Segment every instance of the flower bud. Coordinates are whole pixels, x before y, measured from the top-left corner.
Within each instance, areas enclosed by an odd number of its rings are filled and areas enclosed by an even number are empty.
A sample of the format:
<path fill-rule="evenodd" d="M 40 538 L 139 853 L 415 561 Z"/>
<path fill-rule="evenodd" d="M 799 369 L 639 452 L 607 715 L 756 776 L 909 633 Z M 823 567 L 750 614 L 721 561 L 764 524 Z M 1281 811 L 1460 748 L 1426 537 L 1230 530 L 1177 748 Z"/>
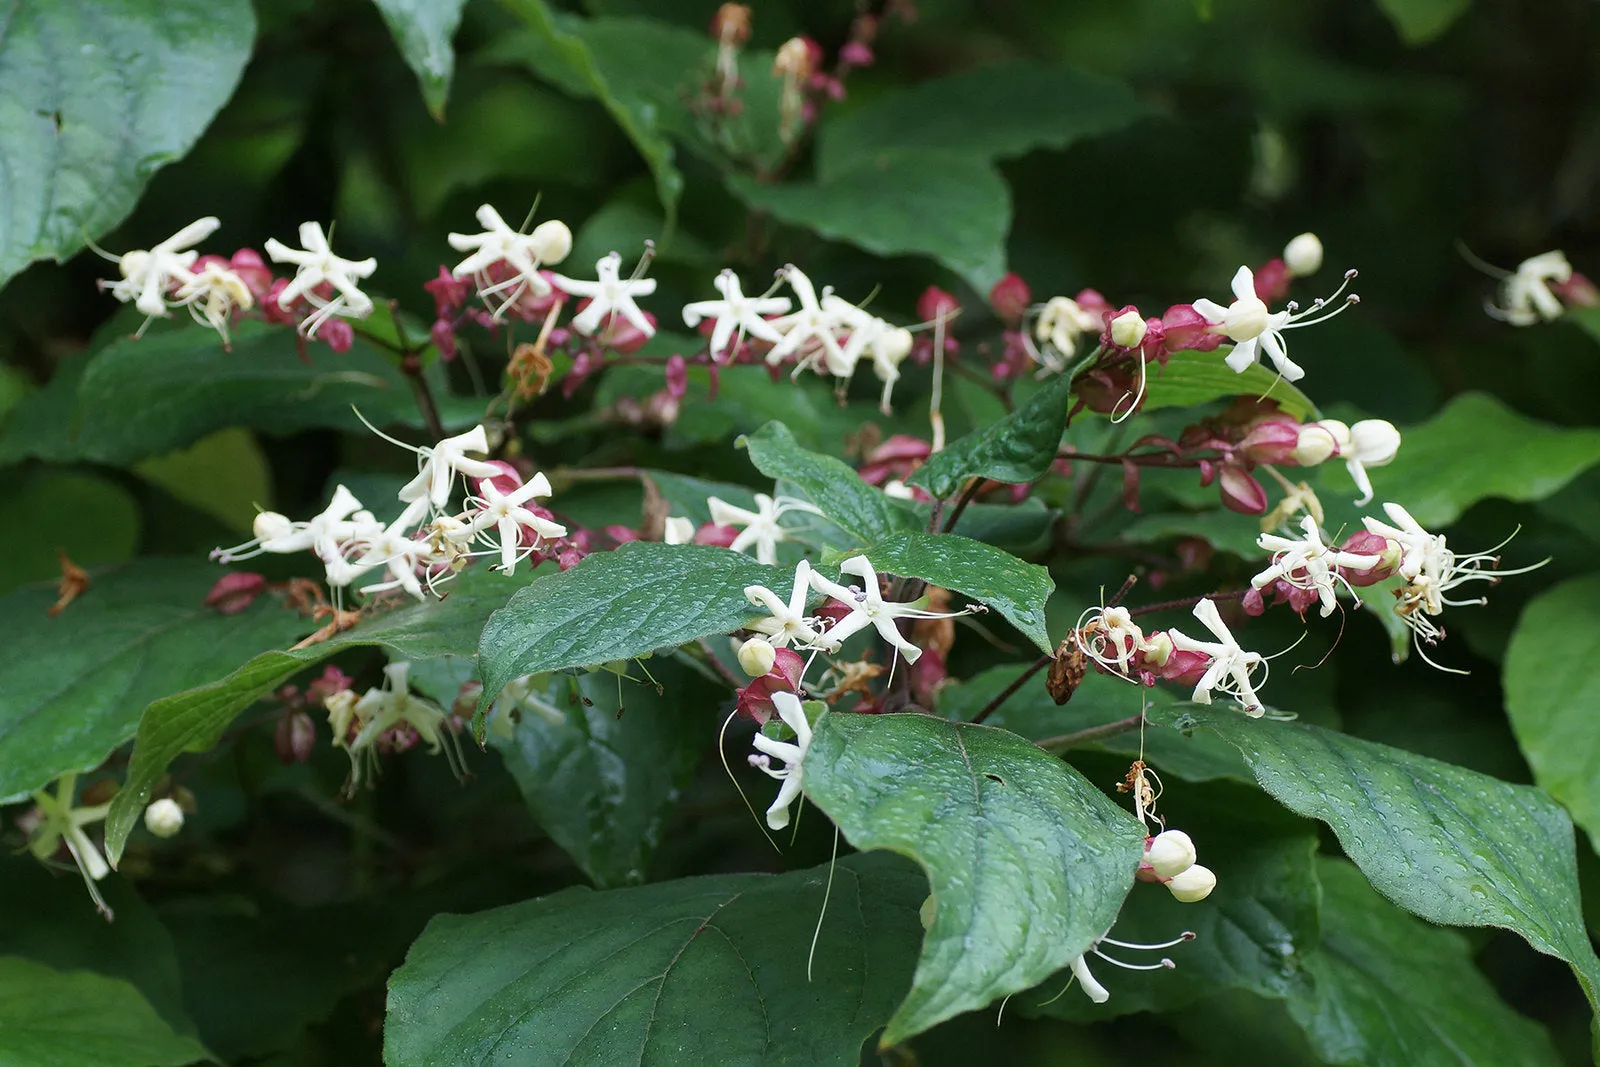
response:
<path fill-rule="evenodd" d="M 1323 263 L 1324 250 L 1321 241 L 1314 233 L 1307 232 L 1290 239 L 1283 252 L 1283 260 L 1291 275 L 1295 277 L 1304 277 L 1316 273 Z"/>
<path fill-rule="evenodd" d="M 1550 288 L 1561 301 L 1569 307 L 1591 307 L 1600 306 L 1600 288 L 1596 287 L 1595 283 L 1580 273 L 1574 271 L 1566 281 L 1555 281 L 1550 284 Z"/>
<path fill-rule="evenodd" d="M 1319 427 L 1331 436 L 1335 445 L 1335 455 L 1343 455 L 1348 453 L 1351 447 L 1351 431 L 1348 425 L 1338 420 L 1324 419 L 1310 425 Z"/>
<path fill-rule="evenodd" d="M 144 812 L 144 822 L 147 829 L 154 835 L 161 838 L 170 838 L 180 832 L 184 824 L 184 813 L 176 801 L 170 798 L 162 798 L 150 804 Z"/>
<path fill-rule="evenodd" d="M 1138 348 L 1143 342 L 1147 331 L 1146 323 L 1136 308 L 1130 307 L 1112 319 L 1109 325 L 1109 334 L 1111 342 L 1118 347 L 1128 349 Z"/>
<path fill-rule="evenodd" d="M 1194 864 L 1169 880 L 1166 884 L 1168 889 L 1177 900 L 1186 903 L 1193 903 L 1205 899 L 1215 888 L 1217 879 L 1214 873 L 1202 865 Z"/>
<path fill-rule="evenodd" d="M 224 615 L 233 615 L 247 610 L 267 584 L 263 575 L 247 572 L 231 572 L 218 579 L 205 598 L 204 605 Z"/>
<path fill-rule="evenodd" d="M 695 527 L 690 519 L 683 517 L 670 517 L 665 520 L 663 532 L 663 542 L 672 545 L 693 543 L 695 535 Z"/>
<path fill-rule="evenodd" d="M 686 395 L 688 382 L 687 375 L 687 362 L 681 354 L 673 354 L 668 360 L 665 366 L 665 377 L 668 394 L 675 400 L 680 400 Z"/>
<path fill-rule="evenodd" d="M 959 312 L 961 306 L 953 295 L 935 286 L 929 286 L 917 300 L 916 313 L 920 321 L 933 322 L 942 318 L 947 319 Z"/>
<path fill-rule="evenodd" d="M 1211 331 L 1211 324 L 1190 304 L 1178 304 L 1169 308 L 1162 317 L 1164 329 L 1164 344 L 1166 351 L 1173 352 L 1187 350 L 1210 351 L 1222 343 L 1222 336 Z"/>
<path fill-rule="evenodd" d="M 323 323 L 317 334 L 318 338 L 328 345 L 335 353 L 343 354 L 349 351 L 354 342 L 354 331 L 350 323 L 341 318 L 333 318 Z"/>
<path fill-rule="evenodd" d="M 1361 587 L 1375 584 L 1386 579 L 1394 574 L 1403 557 L 1403 548 L 1398 543 L 1372 532 L 1362 530 L 1353 534 L 1339 547 L 1339 551 L 1359 555 L 1377 557 L 1379 562 L 1373 567 L 1361 572 L 1345 566 L 1338 568 L 1340 576 L 1353 586 Z"/>
<path fill-rule="evenodd" d="M 1401 443 L 1401 435 L 1393 424 L 1381 419 L 1370 419 L 1356 422 L 1349 429 L 1351 445 L 1349 455 L 1367 466 L 1382 466 L 1392 461 L 1396 456 Z"/>
<path fill-rule="evenodd" d="M 571 231 L 565 223 L 559 220 L 549 220 L 537 226 L 529 236 L 529 245 L 541 263 L 558 264 L 567 257 L 571 250 L 573 242 Z"/>
<path fill-rule="evenodd" d="M 1328 428 L 1317 422 L 1299 427 L 1297 440 L 1290 458 L 1298 465 L 1306 467 L 1317 466 L 1338 452 L 1338 442 Z"/>
<path fill-rule="evenodd" d="M 252 526 L 252 532 L 256 540 L 264 542 L 282 537 L 292 532 L 292 523 L 287 517 L 279 513 L 268 511 L 257 513 Z"/>
<path fill-rule="evenodd" d="M 1272 304 L 1282 299 L 1288 294 L 1292 273 L 1282 259 L 1275 258 L 1262 265 L 1255 271 L 1253 279 L 1256 296 L 1265 303 Z"/>
<path fill-rule="evenodd" d="M 1283 418 L 1272 418 L 1259 423 L 1239 442 L 1238 452 L 1252 462 L 1282 464 L 1296 456 L 1303 428 L 1291 419 Z"/>
<path fill-rule="evenodd" d="M 305 711 L 286 711 L 278 720 L 274 733 L 274 751 L 284 765 L 307 762 L 316 746 L 316 730 L 314 722 Z"/>
<path fill-rule="evenodd" d="M 737 654 L 738 661 L 742 669 L 753 678 L 760 678 L 772 672 L 776 659 L 776 650 L 769 642 L 761 638 L 753 638 L 743 643 Z"/>
<path fill-rule="evenodd" d="M 1189 836 L 1181 830 L 1166 830 L 1150 839 L 1146 845 L 1145 861 L 1149 863 L 1156 873 L 1164 878 L 1172 878 L 1193 866 L 1196 860 L 1196 850 Z"/>
<path fill-rule="evenodd" d="M 483 485 L 486 481 L 492 484 L 494 489 L 503 496 L 509 495 L 522 486 L 524 481 L 520 472 L 512 463 L 502 460 L 488 460 L 488 465 L 499 469 L 500 473 L 486 478 L 474 479 L 476 494 L 481 497 L 484 495 Z"/>
<path fill-rule="evenodd" d="M 1264 486 L 1250 474 L 1238 467 L 1228 465 L 1221 467 L 1218 481 L 1220 497 L 1224 507 L 1242 514 L 1257 515 L 1264 513 L 1268 508 L 1268 499 Z"/>
<path fill-rule="evenodd" d="M 992 288 L 989 294 L 989 301 L 998 318 L 1008 326 L 1014 326 L 1018 324 L 1032 301 L 1031 289 L 1023 279 L 1015 273 L 1006 273 Z"/>

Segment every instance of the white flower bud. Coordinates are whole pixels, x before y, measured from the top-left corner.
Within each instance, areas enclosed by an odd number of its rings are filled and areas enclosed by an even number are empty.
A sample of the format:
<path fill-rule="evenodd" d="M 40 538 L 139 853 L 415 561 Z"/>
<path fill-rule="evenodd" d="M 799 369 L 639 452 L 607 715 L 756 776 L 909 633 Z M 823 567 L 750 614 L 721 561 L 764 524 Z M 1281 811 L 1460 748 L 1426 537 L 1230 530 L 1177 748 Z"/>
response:
<path fill-rule="evenodd" d="M 1112 320 L 1110 327 L 1111 342 L 1121 348 L 1132 349 L 1141 345 L 1147 332 L 1146 322 L 1137 311 L 1130 310 Z"/>
<path fill-rule="evenodd" d="M 184 814 L 180 806 L 170 798 L 162 798 L 150 804 L 144 812 L 144 822 L 147 829 L 154 835 L 161 838 L 170 838 L 180 832 L 184 824 Z"/>
<path fill-rule="evenodd" d="M 1304 467 L 1317 466 L 1338 452 L 1338 443 L 1333 434 L 1325 427 L 1315 422 L 1301 427 L 1297 441 L 1291 457 L 1297 465 Z"/>
<path fill-rule="evenodd" d="M 1148 844 L 1145 857 L 1157 874 L 1164 878 L 1173 878 L 1192 867 L 1196 860 L 1196 850 L 1189 836 L 1181 830 L 1166 830 L 1154 837 Z"/>
<path fill-rule="evenodd" d="M 737 656 L 741 668 L 750 676 L 754 678 L 763 677 L 772 671 L 775 663 L 775 649 L 769 642 L 760 638 L 752 638 L 744 643 L 739 650 Z"/>
<path fill-rule="evenodd" d="M 682 517 L 670 517 L 665 520 L 663 535 L 663 542 L 670 545 L 687 544 L 693 541 L 695 533 L 695 526 L 689 519 Z"/>
<path fill-rule="evenodd" d="M 1201 865 L 1194 864 L 1165 883 L 1174 897 L 1183 903 L 1193 903 L 1205 899 L 1215 888 L 1217 880 L 1215 874 L 1209 869 Z"/>
<path fill-rule="evenodd" d="M 1383 466 L 1395 458 L 1401 443 L 1401 435 L 1393 424 L 1381 419 L 1361 420 L 1350 427 L 1350 455 L 1368 466 Z"/>
<path fill-rule="evenodd" d="M 255 538 L 260 541 L 272 540 L 283 536 L 291 532 L 292 524 L 287 517 L 279 513 L 268 511 L 262 511 L 256 516 L 253 522 L 252 532 Z"/>
<path fill-rule="evenodd" d="M 915 492 L 901 480 L 894 479 L 887 482 L 883 487 L 885 495 L 895 499 L 915 500 Z"/>
<path fill-rule="evenodd" d="M 1352 441 L 1350 426 L 1338 420 L 1324 419 L 1310 425 L 1320 428 L 1330 435 L 1334 442 L 1337 456 L 1349 453 Z"/>
<path fill-rule="evenodd" d="M 571 251 L 573 240 L 571 232 L 567 225 L 559 220 L 548 220 L 535 227 L 529 237 L 529 243 L 539 260 L 544 263 L 557 264 L 564 260 Z"/>
<path fill-rule="evenodd" d="M 1166 665 L 1174 651 L 1173 643 L 1166 633 L 1158 631 L 1152 635 L 1139 645 L 1138 649 L 1150 663 L 1159 668 Z"/>
<path fill-rule="evenodd" d="M 1289 241 L 1283 252 L 1283 259 L 1291 275 L 1298 277 L 1308 276 L 1317 272 L 1323 263 L 1324 250 L 1319 238 L 1313 233 L 1308 232 L 1298 235 Z"/>

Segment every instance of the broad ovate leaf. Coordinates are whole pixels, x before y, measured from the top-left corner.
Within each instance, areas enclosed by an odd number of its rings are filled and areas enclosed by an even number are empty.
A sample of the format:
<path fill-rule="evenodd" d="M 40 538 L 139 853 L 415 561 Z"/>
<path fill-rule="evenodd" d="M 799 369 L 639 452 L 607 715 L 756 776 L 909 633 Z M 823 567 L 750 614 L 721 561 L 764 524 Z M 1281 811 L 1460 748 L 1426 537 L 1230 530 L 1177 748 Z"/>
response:
<path fill-rule="evenodd" d="M 13 956 L 0 957 L 0 1061 L 11 1067 L 63 1067 L 70 1064 L 93 1064 L 97 1067 L 179 1067 L 209 1058 L 205 1048 L 191 1037 L 178 1035 L 129 982 L 85 971 L 61 972 L 34 961 Z"/>
<path fill-rule="evenodd" d="M 1046 473 L 1055 459 L 1061 443 L 1071 389 L 1071 374 L 1057 375 L 1016 410 L 1000 420 L 957 439 L 932 457 L 907 480 L 909 485 L 925 487 L 935 497 L 948 497 L 962 487 L 968 478 L 979 477 L 1007 483 L 1028 483 Z"/>
<path fill-rule="evenodd" d="M 820 719 L 803 764 L 803 790 L 858 849 L 886 849 L 910 857 L 925 869 L 931 889 L 933 915 L 910 992 L 887 1026 L 880 1044 L 890 1046 L 953 1016 L 1034 985 L 1064 967 L 1110 927 L 1129 890 L 1143 849 L 1143 828 L 1067 765 L 1009 731 L 912 714 L 863 715 L 832 713 Z"/>

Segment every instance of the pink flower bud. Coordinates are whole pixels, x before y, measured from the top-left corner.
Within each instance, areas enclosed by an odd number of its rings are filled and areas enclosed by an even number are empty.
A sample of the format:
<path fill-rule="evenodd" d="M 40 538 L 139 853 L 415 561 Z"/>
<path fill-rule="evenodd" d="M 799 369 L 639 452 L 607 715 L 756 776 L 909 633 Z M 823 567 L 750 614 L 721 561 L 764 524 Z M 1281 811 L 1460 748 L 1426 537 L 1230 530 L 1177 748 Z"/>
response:
<path fill-rule="evenodd" d="M 918 438 L 903 434 L 895 434 L 868 453 L 859 472 L 861 479 L 871 485 L 881 485 L 892 479 L 904 480 L 924 462 L 932 450 L 930 444 Z"/>
<path fill-rule="evenodd" d="M 559 570 L 566 571 L 577 565 L 584 557 L 585 553 L 575 547 L 569 546 L 559 551 L 556 556 Z"/>
<path fill-rule="evenodd" d="M 1096 318 L 1103 318 L 1104 314 L 1114 309 L 1107 299 L 1097 290 L 1090 288 L 1084 288 L 1073 298 L 1082 311 Z"/>
<path fill-rule="evenodd" d="M 924 708 L 933 708 L 939 690 L 949 683 L 948 672 L 943 653 L 937 648 L 926 648 L 915 664 L 910 667 L 909 685 L 913 702 Z"/>
<path fill-rule="evenodd" d="M 260 303 L 271 289 L 274 281 L 273 274 L 256 251 L 250 248 L 240 248 L 234 253 L 227 265 L 245 284 L 257 302 Z"/>
<path fill-rule="evenodd" d="M 1261 591 L 1255 588 L 1250 588 L 1241 599 L 1241 605 L 1246 614 L 1252 616 L 1259 616 L 1265 613 L 1266 605 Z"/>
<path fill-rule="evenodd" d="M 1239 442 L 1238 453 L 1251 462 L 1278 464 L 1286 463 L 1296 456 L 1302 434 L 1302 427 L 1290 418 L 1272 418 L 1258 424 Z"/>
<path fill-rule="evenodd" d="M 335 693 L 352 689 L 354 680 L 335 666 L 327 665 L 322 673 L 307 686 L 307 702 L 319 705 L 329 696 Z"/>
<path fill-rule="evenodd" d="M 498 469 L 502 473 L 486 478 L 474 479 L 475 496 L 484 497 L 483 482 L 490 482 L 496 491 L 502 495 L 509 495 L 525 483 L 519 470 L 510 462 L 503 460 L 488 460 L 488 464 Z"/>
<path fill-rule="evenodd" d="M 1549 287 L 1561 301 L 1569 307 L 1591 307 L 1600 306 L 1600 288 L 1583 274 L 1574 271 L 1566 282 L 1550 281 Z"/>
<path fill-rule="evenodd" d="M 1257 269 L 1254 274 L 1254 285 L 1256 294 L 1260 300 L 1270 305 L 1275 303 L 1287 296 L 1292 275 L 1284 260 L 1280 258 L 1274 258 Z"/>
<path fill-rule="evenodd" d="M 1362 555 L 1379 557 L 1379 564 L 1367 570 L 1358 571 L 1345 567 L 1339 567 L 1339 574 L 1353 586 L 1369 586 L 1387 579 L 1395 573 L 1403 554 L 1400 546 L 1386 538 L 1368 531 L 1362 530 L 1353 534 L 1339 547 L 1339 551 Z"/>
<path fill-rule="evenodd" d="M 441 264 L 438 275 L 432 280 L 423 283 L 423 287 L 434 299 L 438 316 L 443 318 L 451 314 L 466 302 L 472 283 L 470 279 L 458 279 Z"/>
<path fill-rule="evenodd" d="M 932 322 L 953 316 L 960 310 L 960 305 L 953 295 L 935 286 L 929 286 L 919 297 L 916 307 L 916 313 L 920 321 Z"/>
<path fill-rule="evenodd" d="M 439 351 L 441 359 L 447 362 L 452 361 L 457 353 L 453 321 L 447 318 L 440 318 L 434 322 L 430 330 L 430 340 Z"/>
<path fill-rule="evenodd" d="M 997 316 L 1006 326 L 1014 327 L 1018 325 L 1027 309 L 1032 302 L 1031 290 L 1025 281 L 1016 273 L 1007 273 L 992 288 L 989 294 L 989 301 Z"/>
<path fill-rule="evenodd" d="M 205 597 L 204 605 L 224 615 L 234 615 L 247 610 L 264 589 L 266 584 L 265 576 L 249 572 L 231 572 L 220 577 Z"/>
<path fill-rule="evenodd" d="M 1196 651 L 1187 651 L 1175 649 L 1156 673 L 1163 679 L 1183 685 L 1193 685 L 1198 683 L 1211 664 L 1211 658 L 1207 653 Z"/>
<path fill-rule="evenodd" d="M 612 524 L 604 527 L 603 532 L 619 545 L 640 539 L 638 532 L 624 525 L 618 524 Z"/>
<path fill-rule="evenodd" d="M 728 548 L 737 538 L 739 531 L 736 527 L 719 525 L 708 523 L 699 527 L 694 536 L 693 544 Z"/>
<path fill-rule="evenodd" d="M 641 330 L 625 317 L 617 315 L 612 317 L 603 330 L 597 335 L 597 339 L 602 345 L 611 349 L 620 354 L 628 355 L 638 351 L 649 339 L 652 334 Z M 653 328 L 656 324 L 656 317 L 650 312 L 644 310 L 643 315 Z M 591 302 L 585 299 L 576 310 L 580 312 Z"/>
<path fill-rule="evenodd" d="M 1221 335 L 1211 332 L 1209 322 L 1188 303 L 1171 306 L 1161 318 L 1165 331 L 1165 347 L 1168 352 L 1188 350 L 1209 351 L 1215 349 L 1223 340 Z"/>
<path fill-rule="evenodd" d="M 1242 469 L 1232 465 L 1223 465 L 1220 470 L 1218 481 L 1221 500 L 1225 507 L 1241 514 L 1258 515 L 1266 512 L 1269 505 L 1265 489 L 1253 476 Z"/>
<path fill-rule="evenodd" d="M 302 710 L 287 711 L 278 719 L 274 734 L 274 747 L 279 760 L 286 765 L 308 762 L 313 752 L 316 742 L 316 728 L 311 716 Z"/>
<path fill-rule="evenodd" d="M 297 325 L 300 311 L 304 309 L 304 301 L 301 297 L 293 301 L 287 309 L 280 307 L 279 298 L 282 292 L 291 282 L 286 278 L 278 278 L 271 283 L 266 298 L 261 301 L 260 306 L 265 319 L 271 323 L 281 325 Z"/>
<path fill-rule="evenodd" d="M 853 40 L 846 43 L 840 50 L 838 57 L 840 64 L 846 67 L 864 67 L 872 65 L 874 58 L 871 48 L 863 42 Z"/>
<path fill-rule="evenodd" d="M 332 318 L 323 323 L 317 334 L 317 338 L 327 344 L 334 352 L 342 354 L 348 352 L 354 341 L 354 331 L 350 323 L 342 319 Z"/>
<path fill-rule="evenodd" d="M 668 358 L 665 368 L 666 387 L 669 395 L 675 400 L 681 400 L 687 392 L 687 362 L 681 354 L 675 354 Z"/>
<path fill-rule="evenodd" d="M 1140 347 L 1144 341 L 1147 330 L 1145 322 L 1135 306 L 1129 305 L 1114 312 L 1107 312 L 1104 317 L 1105 327 L 1102 337 L 1102 344 L 1123 349 L 1132 349 Z"/>
<path fill-rule="evenodd" d="M 742 689 L 736 691 L 736 710 L 741 717 L 750 718 L 763 724 L 771 718 L 775 710 L 772 700 L 773 692 L 796 691 L 805 663 L 804 659 L 792 649 L 780 648 L 774 650 L 774 667 L 765 675 L 756 679 Z"/>

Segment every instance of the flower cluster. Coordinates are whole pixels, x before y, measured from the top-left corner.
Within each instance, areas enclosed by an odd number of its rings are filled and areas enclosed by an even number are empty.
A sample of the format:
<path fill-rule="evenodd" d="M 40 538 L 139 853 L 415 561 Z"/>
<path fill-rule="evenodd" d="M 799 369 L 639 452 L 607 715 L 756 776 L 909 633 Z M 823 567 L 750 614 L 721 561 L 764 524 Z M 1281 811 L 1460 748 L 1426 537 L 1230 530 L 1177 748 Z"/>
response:
<path fill-rule="evenodd" d="M 1194 639 L 1174 628 L 1145 635 L 1126 609 L 1119 607 L 1093 608 L 1083 614 L 1071 637 L 1077 649 L 1102 671 L 1149 686 L 1161 679 L 1193 686 L 1191 698 L 1196 703 L 1211 704 L 1214 692 L 1231 697 L 1247 714 L 1258 718 L 1264 710 L 1256 692 L 1265 679 L 1266 657 L 1243 649 L 1224 622 L 1214 601 L 1206 597 L 1194 605 L 1193 614 L 1212 636 L 1211 642 Z M 1254 679 L 1258 669 L 1262 674 L 1261 682 Z"/>
<path fill-rule="evenodd" d="M 1562 251 L 1551 251 L 1526 259 L 1512 272 L 1496 271 L 1502 278 L 1497 302 L 1485 301 L 1485 310 L 1490 316 L 1517 326 L 1528 326 L 1557 319 L 1570 307 L 1600 307 L 1600 290 L 1585 276 L 1574 271 Z"/>
<path fill-rule="evenodd" d="M 342 689 L 323 697 L 335 747 L 344 748 L 352 764 L 348 788 L 352 793 L 377 771 L 379 753 L 404 751 L 422 741 L 433 755 L 443 751 L 452 770 L 460 779 L 466 776 L 464 760 L 455 733 L 456 721 L 437 706 L 409 692 L 409 662 L 395 660 L 384 667 L 385 682 L 358 697 L 352 689 Z"/>
<path fill-rule="evenodd" d="M 535 501 L 551 494 L 550 482 L 541 472 L 525 481 L 512 465 L 474 458 L 472 454 L 489 452 L 486 431 L 482 425 L 430 447 L 409 446 L 385 435 L 384 439 L 416 453 L 419 462 L 416 476 L 400 488 L 396 497 L 405 506 L 397 518 L 387 523 L 377 519 L 344 485 L 337 486 L 327 509 L 307 521 L 292 521 L 275 511 L 257 514 L 251 541 L 211 553 L 214 560 L 227 563 L 267 553 L 312 552 L 323 565 L 328 586 L 337 594 L 368 572 L 382 568 L 383 578 L 358 588 L 364 595 L 400 589 L 420 600 L 441 581 L 454 576 L 474 555 L 497 555 L 499 569 L 509 574 L 548 541 L 566 536 L 567 529 Z M 465 497 L 465 510 L 452 513 L 448 508 L 458 476 L 465 476 L 475 488 Z"/>

